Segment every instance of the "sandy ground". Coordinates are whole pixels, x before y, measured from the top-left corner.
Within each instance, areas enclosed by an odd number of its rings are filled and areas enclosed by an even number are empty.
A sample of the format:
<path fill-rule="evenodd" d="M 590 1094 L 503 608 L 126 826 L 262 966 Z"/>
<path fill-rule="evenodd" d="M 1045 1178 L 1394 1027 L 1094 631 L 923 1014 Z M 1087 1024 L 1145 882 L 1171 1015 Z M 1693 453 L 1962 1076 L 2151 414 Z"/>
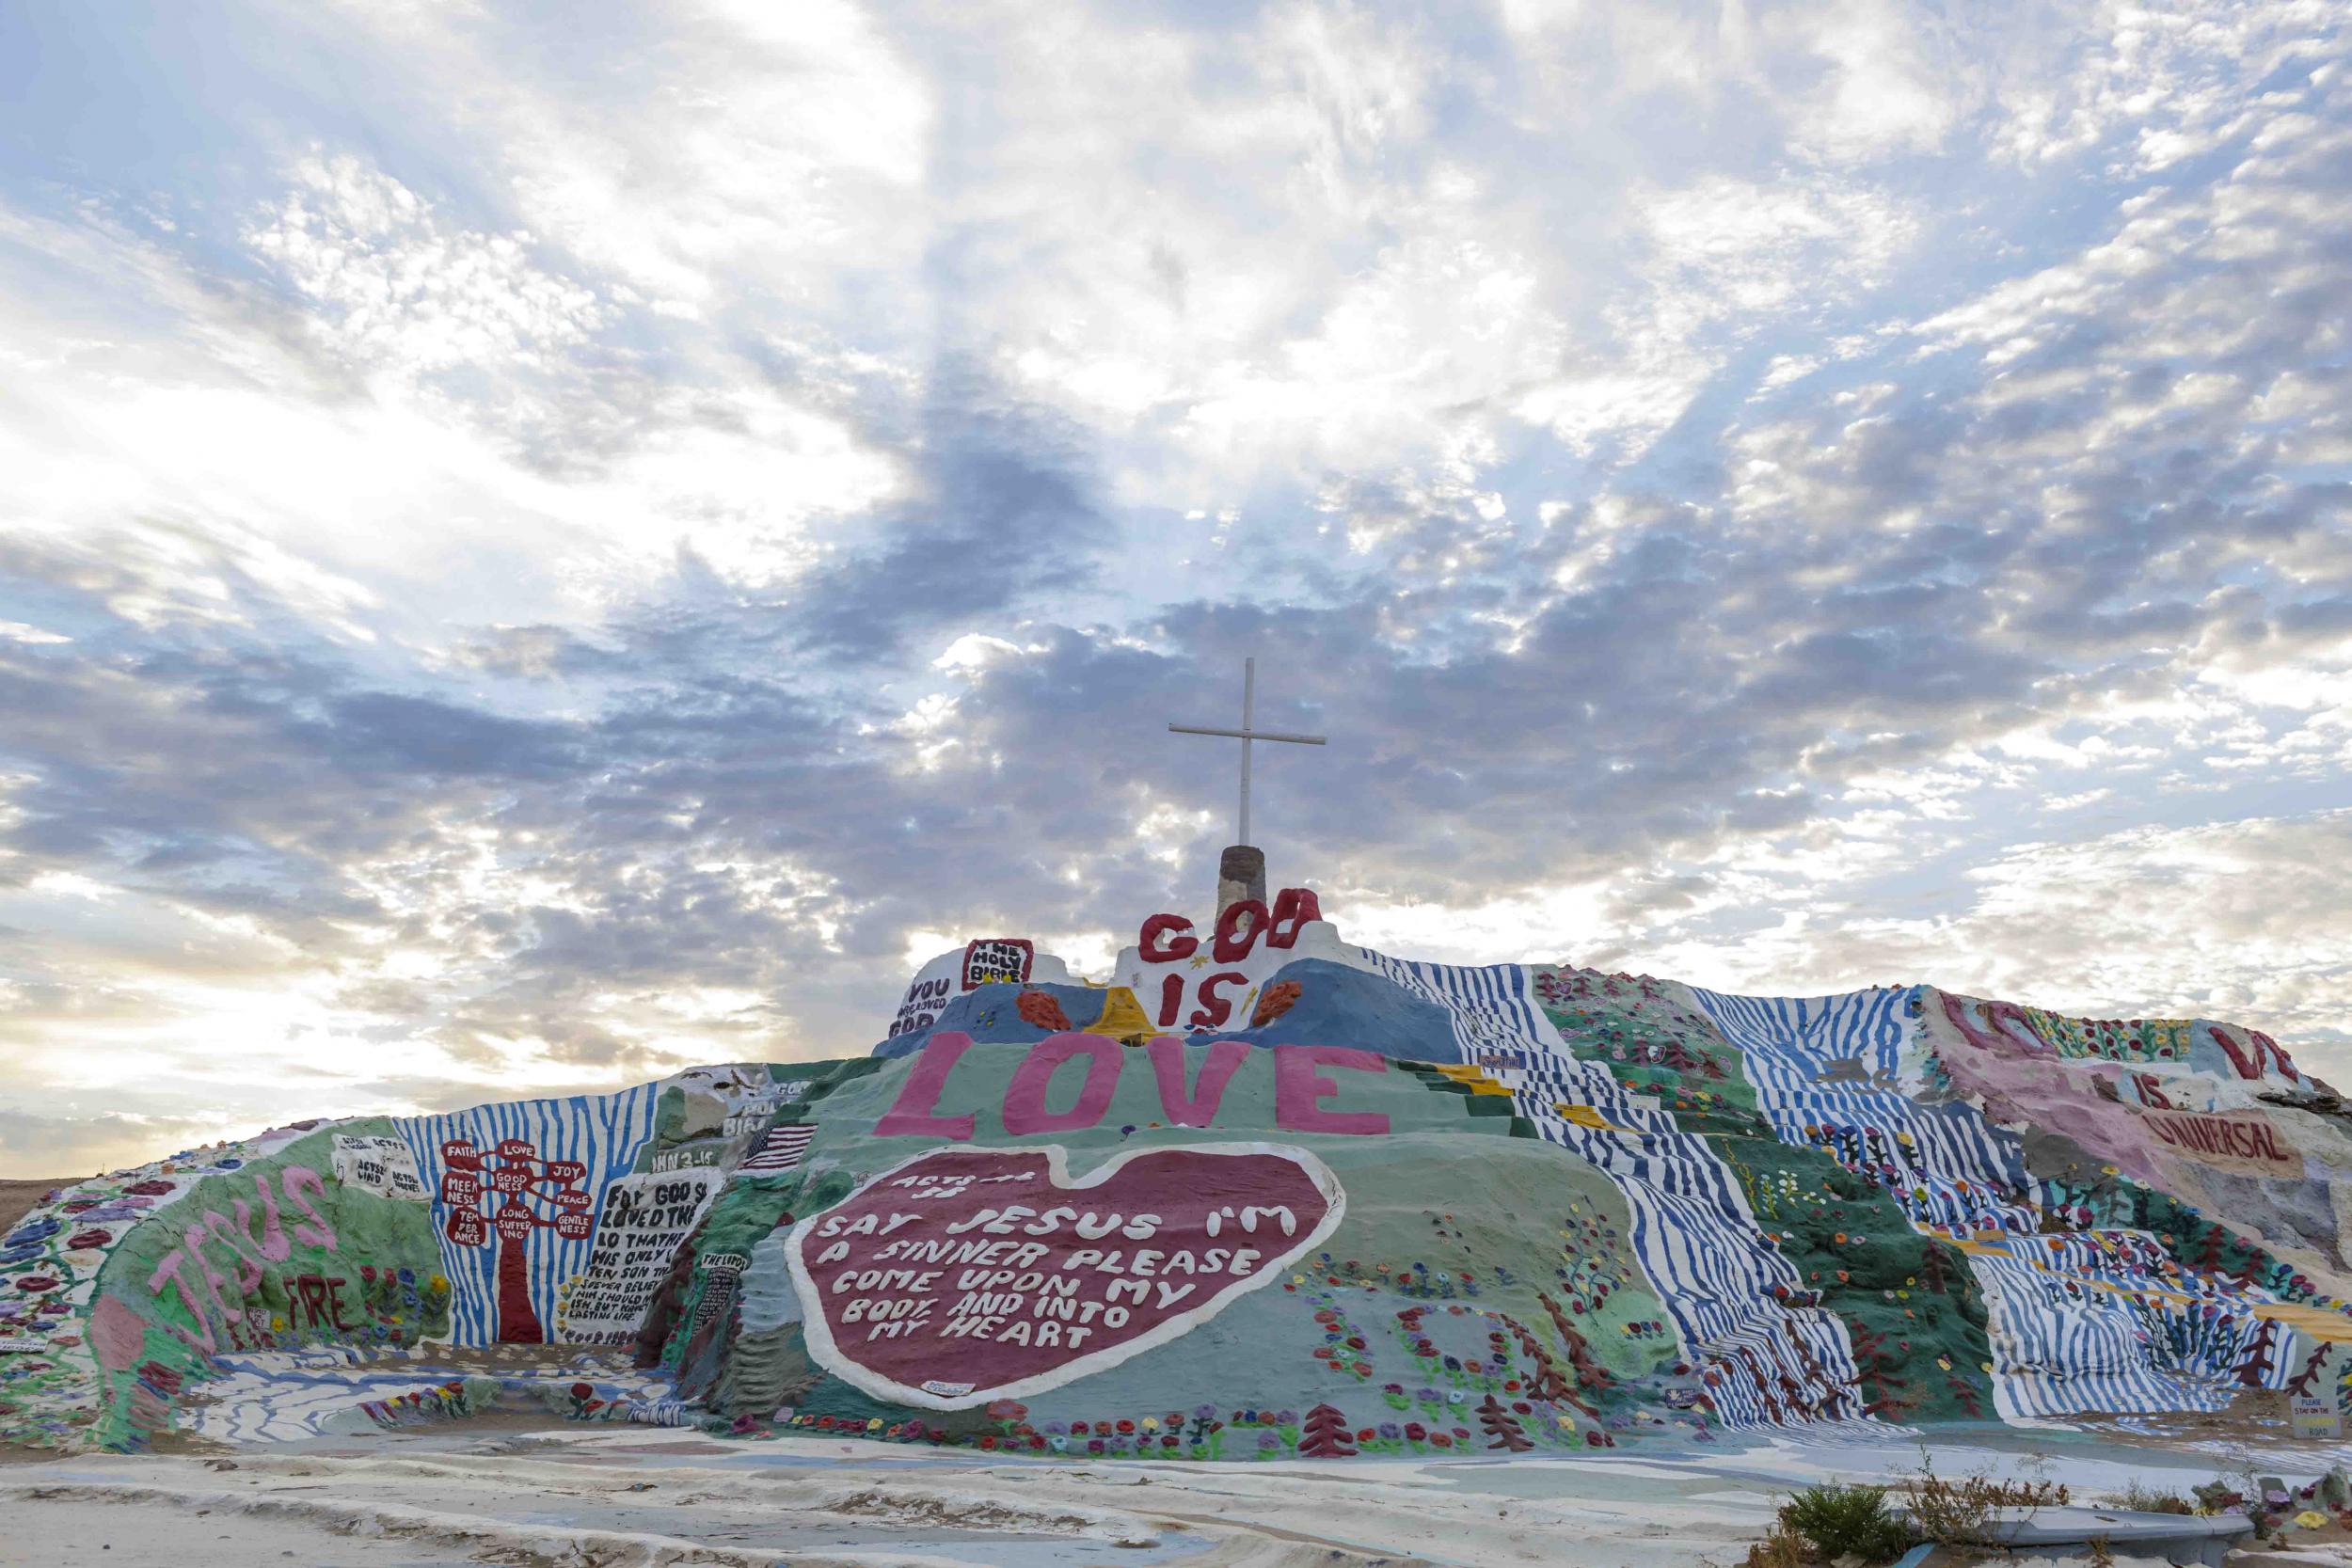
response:
<path fill-rule="evenodd" d="M 0 1179 L 0 1232 L 12 1227 L 51 1191 L 69 1184 L 73 1179 Z"/>
<path fill-rule="evenodd" d="M 1821 1478 L 1879 1479 L 1919 1468 L 1920 1446 L 1896 1433 L 1655 1455 L 1233 1465 L 1019 1461 L 806 1438 L 732 1443 L 675 1430 L 564 1427 L 522 1432 L 504 1424 L 310 1440 L 219 1455 L 89 1456 L 0 1466 L 0 1564 L 244 1568 L 277 1562 L 330 1565 L 495 1563 L 529 1568 L 651 1568 L 667 1564 L 895 1567 L 953 1563 L 1011 1568 L 1081 1568 L 1089 1564 L 1329 1568 L 1424 1562 L 1485 1568 L 1736 1563 L 1788 1491 Z M 1939 1473 L 1981 1471 L 2064 1480 L 2087 1501 L 2136 1480 L 2176 1490 L 2249 1463 L 2299 1481 L 2352 1457 L 2344 1446 L 2298 1445 L 2265 1450 L 2154 1450 L 2090 1437 L 1987 1430 L 1967 1439 L 1938 1436 L 1932 1457 Z"/>

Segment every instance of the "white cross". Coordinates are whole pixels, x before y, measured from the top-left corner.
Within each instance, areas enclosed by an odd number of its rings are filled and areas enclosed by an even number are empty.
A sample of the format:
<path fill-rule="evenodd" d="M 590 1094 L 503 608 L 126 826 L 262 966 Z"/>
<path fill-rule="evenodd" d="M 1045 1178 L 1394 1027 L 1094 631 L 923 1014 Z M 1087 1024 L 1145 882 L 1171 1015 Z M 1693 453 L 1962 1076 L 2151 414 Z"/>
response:
<path fill-rule="evenodd" d="M 1253 730 L 1254 713 L 1254 657 L 1246 658 L 1242 728 L 1234 729 L 1169 723 L 1170 732 L 1237 738 L 1242 741 L 1237 845 L 1249 845 L 1249 802 L 1252 741 L 1263 740 L 1321 746 L 1327 744 L 1326 736 Z"/>

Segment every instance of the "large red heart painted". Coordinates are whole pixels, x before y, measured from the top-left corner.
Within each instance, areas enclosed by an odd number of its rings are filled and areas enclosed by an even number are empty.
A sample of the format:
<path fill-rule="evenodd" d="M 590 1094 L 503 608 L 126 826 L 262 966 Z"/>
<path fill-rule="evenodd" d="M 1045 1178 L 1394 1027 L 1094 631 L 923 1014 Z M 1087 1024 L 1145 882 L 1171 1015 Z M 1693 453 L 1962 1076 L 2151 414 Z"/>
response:
<path fill-rule="evenodd" d="M 787 1243 L 812 1355 L 831 1370 L 875 1398 L 945 1411 L 1035 1393 L 1124 1360 L 1203 1323 L 1239 1296 L 1267 1283 L 1337 1227 L 1345 1194 L 1321 1160 L 1295 1146 L 1239 1143 L 1133 1149 L 1110 1158 L 1080 1182 L 1070 1181 L 1064 1148 L 934 1148 L 876 1177 L 840 1205 L 798 1223 Z"/>

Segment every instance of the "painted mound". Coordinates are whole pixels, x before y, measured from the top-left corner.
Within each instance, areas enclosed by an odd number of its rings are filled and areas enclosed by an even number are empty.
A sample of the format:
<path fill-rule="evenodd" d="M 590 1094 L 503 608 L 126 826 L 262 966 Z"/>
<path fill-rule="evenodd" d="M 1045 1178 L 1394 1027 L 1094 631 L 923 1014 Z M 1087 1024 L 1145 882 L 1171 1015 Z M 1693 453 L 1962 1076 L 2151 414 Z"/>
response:
<path fill-rule="evenodd" d="M 1794 1424 L 2147 1416 L 2223 1408 L 2247 1390 L 2291 1391 L 2316 1419 L 2352 1399 L 2344 1107 L 2264 1035 L 2210 1021 L 2087 1021 L 1915 987 L 1800 1000 L 1733 996 L 1564 966 L 1411 963 L 1345 943 L 1301 893 L 1200 933 L 1156 915 L 1102 985 L 1016 941 L 979 942 L 924 967 L 874 1052 L 840 1061 L 703 1068 L 612 1096 L 493 1104 L 445 1116 L 308 1123 L 61 1189 L 0 1237 L 0 1436 L 47 1446 L 133 1448 L 166 1433 L 252 1439 L 436 1418 L 518 1402 L 580 1418 L 702 1424 L 746 1433 L 808 1429 L 993 1449 L 1229 1460 L 1430 1450 L 1576 1450 Z"/>

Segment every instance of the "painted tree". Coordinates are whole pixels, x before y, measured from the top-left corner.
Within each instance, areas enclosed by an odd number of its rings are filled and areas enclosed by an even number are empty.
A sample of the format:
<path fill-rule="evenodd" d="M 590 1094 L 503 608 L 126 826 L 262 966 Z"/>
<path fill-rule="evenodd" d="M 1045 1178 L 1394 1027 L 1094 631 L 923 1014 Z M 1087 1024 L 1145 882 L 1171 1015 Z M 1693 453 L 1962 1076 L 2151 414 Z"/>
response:
<path fill-rule="evenodd" d="M 1536 1371 L 1531 1382 L 1534 1397 L 1550 1402 L 1567 1404 L 1597 1419 L 1599 1413 L 1581 1398 L 1561 1371 L 1557 1361 L 1529 1328 L 1508 1314 L 1502 1314 L 1502 1322 L 1516 1338 L 1521 1354 L 1535 1363 Z"/>
<path fill-rule="evenodd" d="M 1309 1457 L 1330 1458 L 1354 1456 L 1357 1452 L 1346 1418 L 1342 1412 L 1327 1403 L 1318 1403 L 1306 1413 L 1299 1447 L 1300 1453 Z"/>
<path fill-rule="evenodd" d="M 1488 1448 L 1517 1452 L 1532 1449 L 1534 1445 L 1526 1437 L 1522 1427 L 1509 1408 L 1503 1405 L 1493 1393 L 1488 1393 L 1477 1411 L 1481 1429 L 1489 1436 Z"/>
<path fill-rule="evenodd" d="M 2217 1223 L 2210 1225 L 2201 1243 L 2199 1253 L 2193 1266 L 2201 1271 L 2214 1274 L 2221 1274 L 2224 1251 L 2233 1239 L 2225 1227 Z"/>
<path fill-rule="evenodd" d="M 531 1141 L 509 1137 L 485 1155 L 464 1138 L 444 1141 L 440 1200 L 449 1211 L 443 1232 L 455 1246 L 482 1247 L 496 1234 L 496 1341 L 503 1343 L 544 1343 L 547 1336 L 529 1291 L 529 1243 L 541 1230 L 551 1229 L 564 1240 L 586 1240 L 594 1231 L 594 1196 L 580 1188 L 588 1174 L 585 1165 L 575 1161 L 543 1160 Z"/>
<path fill-rule="evenodd" d="M 1593 1358 L 1588 1342 L 1569 1321 L 1558 1301 L 1547 1292 L 1538 1291 L 1538 1300 L 1545 1307 L 1574 1370 L 1578 1386 L 1586 1388 L 1605 1388 L 1614 1382 L 1612 1374 Z"/>
<path fill-rule="evenodd" d="M 1929 1242 L 1922 1248 L 1923 1255 L 1920 1269 L 1921 1289 L 1931 1293 L 1939 1294 L 1948 1293 L 1951 1272 L 1946 1259 L 1946 1247 L 1939 1243 Z"/>
<path fill-rule="evenodd" d="M 2323 1343 L 2314 1348 L 2300 1370 L 2287 1385 L 2287 1391 L 2292 1395 L 2306 1395 L 2312 1391 L 2331 1348 L 2328 1344 Z"/>
<path fill-rule="evenodd" d="M 1897 1371 L 1903 1362 L 1886 1349 L 1885 1334 L 1870 1329 L 1858 1320 L 1847 1320 L 1857 1376 L 1851 1384 L 1868 1397 L 1863 1406 L 1865 1414 L 1875 1416 L 1898 1415 L 1915 1402 L 1904 1394 L 1909 1382 Z"/>
<path fill-rule="evenodd" d="M 2276 1324 L 2272 1320 L 2265 1318 L 2261 1320 L 2255 1339 L 2233 1369 L 2234 1379 L 2247 1387 L 2260 1387 L 2272 1368 L 2276 1336 Z"/>

